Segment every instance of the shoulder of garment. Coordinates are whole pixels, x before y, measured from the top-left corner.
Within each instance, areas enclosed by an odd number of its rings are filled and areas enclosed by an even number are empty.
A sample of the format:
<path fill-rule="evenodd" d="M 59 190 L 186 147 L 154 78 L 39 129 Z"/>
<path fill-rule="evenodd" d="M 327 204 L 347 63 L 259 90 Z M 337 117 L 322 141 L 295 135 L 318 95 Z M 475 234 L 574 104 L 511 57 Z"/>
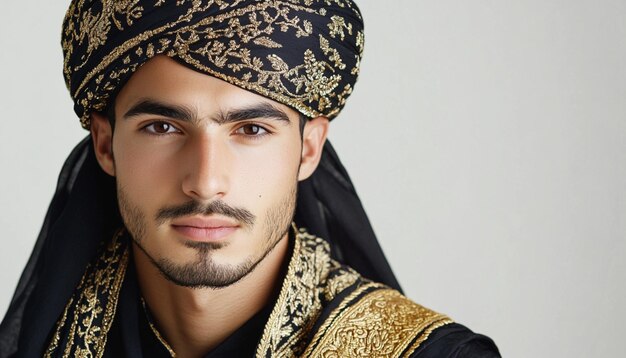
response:
<path fill-rule="evenodd" d="M 303 356 L 310 357 L 326 356 L 365 357 L 377 356 L 392 357 L 417 357 L 421 358 L 440 357 L 458 358 L 465 357 L 499 357 L 498 351 L 494 343 L 487 337 L 475 334 L 465 327 L 454 322 L 446 316 L 415 303 L 397 291 L 384 286 L 365 284 L 343 299 L 341 303 L 325 316 Z"/>
<path fill-rule="evenodd" d="M 453 323 L 441 327 L 433 331 L 429 339 L 425 342 L 409 356 L 415 358 L 500 358 L 501 356 L 495 343 L 488 337 L 480 334 L 476 334 L 466 327 L 457 323 Z"/>

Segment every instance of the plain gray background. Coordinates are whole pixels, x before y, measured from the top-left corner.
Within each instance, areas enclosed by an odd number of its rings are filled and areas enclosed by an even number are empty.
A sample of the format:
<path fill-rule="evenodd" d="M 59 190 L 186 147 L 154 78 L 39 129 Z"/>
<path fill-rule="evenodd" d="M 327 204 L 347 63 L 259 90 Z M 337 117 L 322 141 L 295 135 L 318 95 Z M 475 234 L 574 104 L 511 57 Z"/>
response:
<path fill-rule="evenodd" d="M 331 126 L 331 139 L 353 179 L 383 247 L 409 297 L 494 338 L 505 357 L 606 357 L 623 355 L 626 292 L 626 0 L 375 1 L 360 0 L 366 26 L 366 52 L 358 85 L 344 112 Z M 68 1 L 6 1 L 0 14 L 0 102 L 3 128 L 0 132 L 0 225 L 1 231 L 0 310 L 4 313 L 41 225 L 62 163 L 72 148 L 86 133 L 80 127 L 61 76 L 60 27 Z"/>

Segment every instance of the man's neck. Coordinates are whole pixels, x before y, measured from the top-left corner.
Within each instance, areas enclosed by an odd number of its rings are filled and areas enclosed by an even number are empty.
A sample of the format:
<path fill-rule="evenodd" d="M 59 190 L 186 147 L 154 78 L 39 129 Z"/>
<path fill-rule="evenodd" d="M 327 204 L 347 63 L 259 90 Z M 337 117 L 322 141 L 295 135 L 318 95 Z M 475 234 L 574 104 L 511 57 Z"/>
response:
<path fill-rule="evenodd" d="M 200 357 L 214 348 L 228 337 L 265 306 L 269 302 L 280 287 L 281 268 L 288 255 L 288 235 L 285 235 L 269 254 L 257 266 L 252 272 L 233 285 L 219 289 L 198 289 L 179 286 L 167 280 L 143 251 L 133 244 L 133 252 L 140 289 L 160 332 L 179 358 Z"/>

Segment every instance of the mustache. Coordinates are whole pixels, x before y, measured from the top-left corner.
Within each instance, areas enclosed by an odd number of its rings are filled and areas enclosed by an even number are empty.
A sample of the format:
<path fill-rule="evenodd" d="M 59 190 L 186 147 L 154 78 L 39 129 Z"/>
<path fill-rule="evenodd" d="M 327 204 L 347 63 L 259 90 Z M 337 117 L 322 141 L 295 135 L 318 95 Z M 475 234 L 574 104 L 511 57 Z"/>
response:
<path fill-rule="evenodd" d="M 190 201 L 181 205 L 166 207 L 159 210 L 156 216 L 156 221 L 159 226 L 168 220 L 191 215 L 206 215 L 219 214 L 236 220 L 248 226 L 252 226 L 256 218 L 251 212 L 246 209 L 233 207 L 220 200 L 216 200 L 208 204 L 202 204 L 196 201 Z"/>

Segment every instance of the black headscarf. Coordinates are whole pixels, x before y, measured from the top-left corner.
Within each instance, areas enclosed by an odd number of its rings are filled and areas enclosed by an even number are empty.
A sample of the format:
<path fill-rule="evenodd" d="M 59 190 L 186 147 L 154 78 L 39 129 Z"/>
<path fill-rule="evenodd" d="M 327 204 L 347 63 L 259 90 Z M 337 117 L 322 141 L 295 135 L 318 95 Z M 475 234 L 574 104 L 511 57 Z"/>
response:
<path fill-rule="evenodd" d="M 65 77 L 83 126 L 88 129 L 90 112 L 103 110 L 137 68 L 157 54 L 165 54 L 196 70 L 219 78 L 287 105 L 310 117 L 322 115 L 333 119 L 344 105 L 356 81 L 363 44 L 363 24 L 356 5 L 351 0 L 310 0 L 260 1 L 242 0 L 146 1 L 78 0 L 72 2 L 64 22 L 63 39 Z M 88 265 L 100 248 L 122 224 L 117 204 L 115 181 L 100 168 L 96 160 L 91 139 L 87 137 L 77 145 L 67 159 L 59 176 L 57 188 L 31 256 L 23 272 L 7 312 L 0 326 L 0 357 L 11 356 L 19 348 L 18 356 L 36 356 L 41 354 L 57 321 Z M 326 142 L 319 166 L 310 178 L 300 183 L 295 220 L 297 225 L 330 242 L 334 258 L 354 268 L 365 277 L 401 289 L 379 245 L 353 185 L 332 146 Z"/>

